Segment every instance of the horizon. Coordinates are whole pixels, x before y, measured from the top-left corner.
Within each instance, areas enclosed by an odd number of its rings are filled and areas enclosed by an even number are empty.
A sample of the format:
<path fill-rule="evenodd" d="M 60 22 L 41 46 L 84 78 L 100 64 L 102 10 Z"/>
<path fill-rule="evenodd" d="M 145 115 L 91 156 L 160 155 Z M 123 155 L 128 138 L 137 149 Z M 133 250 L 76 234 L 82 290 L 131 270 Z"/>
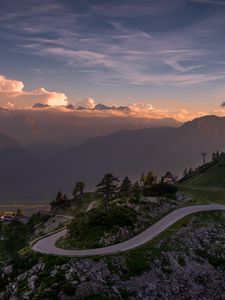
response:
<path fill-rule="evenodd" d="M 2 11 L 0 37 L 3 46 L 0 50 L 2 61 L 0 76 L 0 106 L 14 109 L 29 108 L 38 102 L 54 106 L 60 106 L 70 104 L 92 108 L 100 102 L 108 106 L 126 106 L 136 108 L 143 117 L 171 117 L 181 121 L 185 121 L 208 114 L 225 115 L 224 102 L 225 56 L 222 50 L 225 42 L 223 32 L 225 5 L 224 1 L 198 0 L 142 1 L 138 4 L 132 0 L 124 2 L 114 1 L 77 2 L 52 0 L 47 2 L 19 1 L 12 0 L 2 5 Z"/>

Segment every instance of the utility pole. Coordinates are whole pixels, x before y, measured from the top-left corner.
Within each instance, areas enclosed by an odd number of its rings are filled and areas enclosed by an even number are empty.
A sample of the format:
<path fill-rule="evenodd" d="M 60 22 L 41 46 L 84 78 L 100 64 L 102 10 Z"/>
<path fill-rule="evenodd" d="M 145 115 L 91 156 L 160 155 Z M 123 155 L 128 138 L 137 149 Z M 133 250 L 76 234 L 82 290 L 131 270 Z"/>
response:
<path fill-rule="evenodd" d="M 206 163 L 206 159 L 205 159 L 207 154 L 205 153 L 207 152 L 202 151 L 200 155 L 203 157 L 203 163 L 204 167 Z"/>

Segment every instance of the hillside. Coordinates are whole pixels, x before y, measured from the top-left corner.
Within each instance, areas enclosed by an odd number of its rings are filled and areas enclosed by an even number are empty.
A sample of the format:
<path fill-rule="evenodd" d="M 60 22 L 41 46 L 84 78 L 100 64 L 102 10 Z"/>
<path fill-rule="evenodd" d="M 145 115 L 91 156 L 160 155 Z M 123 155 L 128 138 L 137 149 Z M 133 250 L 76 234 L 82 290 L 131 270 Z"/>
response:
<path fill-rule="evenodd" d="M 58 159 L 61 165 L 62 170 L 66 170 L 67 183 L 73 175 L 73 179 L 81 178 L 92 186 L 107 172 L 111 172 L 120 177 L 129 174 L 131 178 L 135 179 L 142 171 L 154 170 L 159 176 L 163 175 L 166 171 L 170 170 L 180 176 L 186 166 L 193 167 L 201 163 L 201 159 L 200 154 L 202 150 L 211 153 L 217 149 L 221 151 L 225 150 L 225 118 L 213 116 L 206 116 L 187 123 L 178 128 L 167 127 L 142 129 L 136 130 L 123 130 L 108 136 L 96 138 L 90 140 L 75 148 L 72 148 L 62 153 Z"/>
<path fill-rule="evenodd" d="M 220 188 L 224 188 L 225 190 L 225 155 L 221 155 L 221 157 L 215 161 L 214 161 L 210 163 L 204 168 L 203 168 L 197 172 L 194 173 L 181 181 L 181 185 L 188 187 L 197 188 L 202 188 L 211 189 L 215 188 L 219 189 Z"/>
<path fill-rule="evenodd" d="M 225 292 L 224 277 L 225 264 L 224 255 L 224 212 L 219 212 L 201 213 L 194 216 L 189 216 L 174 225 L 153 241 L 137 249 L 107 257 L 81 258 L 72 258 L 53 255 L 42 255 L 31 252 L 28 247 L 22 249 L 33 234 L 33 225 L 41 227 L 47 222 L 36 215 L 28 225 L 17 224 L 10 224 L 7 232 L 17 233 L 18 239 L 5 239 L 10 247 L 7 253 L 12 255 L 21 248 L 20 254 L 9 260 L 5 260 L 2 254 L 0 268 L 2 276 L 0 283 L 0 299 L 56 299 L 63 300 L 68 299 L 87 300 L 94 299 L 98 300 L 125 299 L 139 300 L 146 299 L 173 299 L 177 300 L 184 299 L 220 299 Z M 5 234 L 6 230 L 2 230 L 2 237 L 7 238 Z M 2 251 L 7 247 L 2 247 Z"/>
<path fill-rule="evenodd" d="M 31 201 L 38 198 L 38 195 L 35 195 L 35 191 L 38 191 L 44 194 L 46 192 L 47 186 L 45 182 L 46 177 L 49 173 L 48 167 L 43 165 L 39 160 L 35 158 L 24 149 L 18 142 L 6 135 L 0 132 L 0 180 L 1 184 L 0 195 L 0 199 L 1 203 L 11 201 L 22 201 L 24 202 Z"/>
<path fill-rule="evenodd" d="M 15 200 L 20 201 L 50 201 L 52 197 L 59 189 L 66 193 L 70 196 L 75 181 L 83 180 L 90 192 L 106 173 L 112 173 L 121 178 L 127 175 L 133 180 L 139 179 L 141 173 L 153 170 L 159 177 L 163 175 L 169 170 L 177 175 L 181 176 L 185 168 L 190 167 L 194 168 L 202 163 L 202 158 L 200 154 L 203 150 L 208 153 L 207 162 L 212 158 L 208 156 L 216 150 L 225 151 L 225 118 L 213 116 L 206 116 L 186 123 L 179 128 L 167 127 L 139 129 L 121 130 L 109 135 L 93 138 L 76 147 L 61 151 L 59 147 L 64 147 L 64 142 L 58 147 L 52 143 L 54 150 L 50 156 L 44 156 L 45 165 L 29 153 L 29 151 L 14 141 L 15 147 L 10 147 L 6 150 L 4 148 L 0 152 L 0 160 L 1 164 L 0 168 L 1 174 L 0 178 L 3 185 L 0 195 L 3 201 Z M 46 136 L 46 141 L 49 135 L 49 142 L 52 138 L 50 132 Z M 53 155 L 58 151 L 61 152 L 57 156 Z M 61 133 L 66 132 L 65 128 L 62 128 Z M 71 144 L 74 138 L 71 134 Z"/>
<path fill-rule="evenodd" d="M 46 158 L 47 155 L 51 157 L 55 154 L 69 147 L 75 147 L 91 138 L 99 136 L 107 135 L 122 129 L 131 129 L 155 127 L 170 126 L 179 127 L 181 123 L 171 118 L 160 119 L 148 118 L 135 118 L 128 116 L 124 117 L 113 115 L 105 117 L 103 113 L 96 112 L 90 115 L 89 113 L 80 111 L 62 111 L 54 109 L 37 110 L 24 110 L 0 111 L 0 127 L 1 131 L 16 140 L 28 150 L 39 158 Z"/>

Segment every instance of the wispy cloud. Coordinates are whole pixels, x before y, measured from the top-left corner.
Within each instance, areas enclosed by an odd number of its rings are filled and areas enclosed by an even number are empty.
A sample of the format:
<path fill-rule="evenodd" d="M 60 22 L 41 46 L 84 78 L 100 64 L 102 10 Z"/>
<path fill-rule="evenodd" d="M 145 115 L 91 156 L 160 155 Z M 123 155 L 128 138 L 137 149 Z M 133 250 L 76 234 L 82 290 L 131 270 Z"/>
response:
<path fill-rule="evenodd" d="M 65 64 L 63 68 L 69 68 L 81 73 L 85 73 L 85 81 L 102 86 L 110 86 L 127 84 L 134 85 L 163 85 L 182 86 L 207 83 L 225 79 L 224 72 L 218 64 L 212 64 L 213 60 L 225 60 L 223 50 L 225 43 L 222 38 L 218 47 L 214 46 L 221 34 L 221 29 L 225 24 L 222 12 L 210 15 L 207 19 L 200 19 L 190 24 L 157 30 L 148 18 L 159 18 L 183 9 L 187 2 L 196 2 L 220 4 L 224 1 L 197 0 L 169 1 L 142 1 L 142 5 L 137 4 L 136 1 L 130 1 L 125 4 L 109 2 L 101 6 L 87 1 L 82 10 L 75 3 L 72 10 L 68 2 L 52 1 L 48 4 L 43 4 L 16 12 L 11 11 L 0 18 L 0 22 L 6 30 L 5 34 L 9 39 L 14 37 L 18 47 L 14 50 L 53 59 Z M 140 22 L 130 22 L 130 18 L 139 18 Z M 141 17 L 150 26 L 142 25 Z M 161 19 L 158 19 L 161 27 Z"/>
<path fill-rule="evenodd" d="M 225 6 L 225 2 L 222 0 L 189 0 L 187 1 L 193 2 L 206 4 L 215 5 L 220 5 Z"/>
<path fill-rule="evenodd" d="M 81 62 L 90 66 L 91 65 L 101 65 L 107 67 L 112 67 L 114 66 L 114 62 L 106 55 L 101 53 L 93 52 L 95 51 L 77 50 L 72 50 L 61 48 L 47 48 L 40 50 L 40 54 L 52 55 L 56 57 L 61 58 L 60 57 L 68 61 L 69 59 L 70 64 L 72 64 L 77 61 L 81 61 Z"/>

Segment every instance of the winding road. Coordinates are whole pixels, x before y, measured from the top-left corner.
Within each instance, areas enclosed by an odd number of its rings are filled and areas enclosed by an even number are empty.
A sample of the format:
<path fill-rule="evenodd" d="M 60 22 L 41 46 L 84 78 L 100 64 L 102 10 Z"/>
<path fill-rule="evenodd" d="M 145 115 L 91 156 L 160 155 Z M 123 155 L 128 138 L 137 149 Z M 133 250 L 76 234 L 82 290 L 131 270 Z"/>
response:
<path fill-rule="evenodd" d="M 60 231 L 51 235 L 44 237 L 32 245 L 32 250 L 45 254 L 51 254 L 63 256 L 74 257 L 85 257 L 92 256 L 113 254 L 123 252 L 137 247 L 146 243 L 150 241 L 169 227 L 181 219 L 190 214 L 199 212 L 208 211 L 225 210 L 225 205 L 215 204 L 208 205 L 201 205 L 191 206 L 180 208 L 172 212 L 165 216 L 147 229 L 134 237 L 124 242 L 120 243 L 110 246 L 101 248 L 82 250 L 72 250 L 62 249 L 55 246 L 56 241 L 65 235 L 67 231 L 66 229 Z"/>

